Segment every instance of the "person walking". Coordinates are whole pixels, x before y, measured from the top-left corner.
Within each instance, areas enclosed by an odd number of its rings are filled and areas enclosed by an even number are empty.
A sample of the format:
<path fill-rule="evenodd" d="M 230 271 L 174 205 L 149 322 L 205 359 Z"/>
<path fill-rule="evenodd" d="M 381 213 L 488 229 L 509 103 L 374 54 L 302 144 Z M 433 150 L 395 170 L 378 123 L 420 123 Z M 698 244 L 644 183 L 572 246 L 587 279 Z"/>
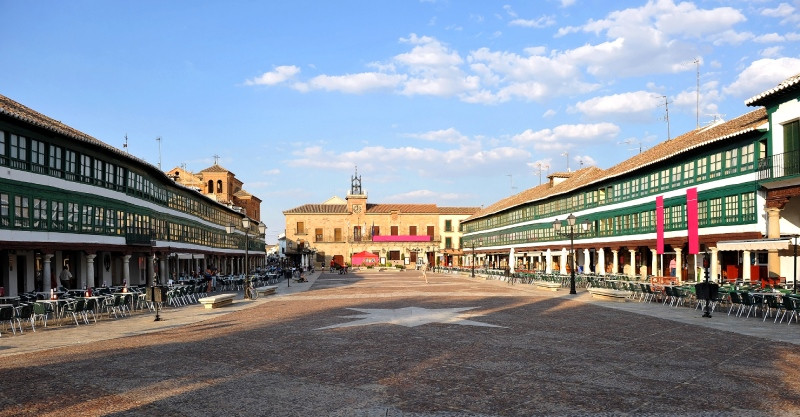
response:
<path fill-rule="evenodd" d="M 62 270 L 59 275 L 59 279 L 63 288 L 68 289 L 70 284 L 70 280 L 72 279 L 72 275 L 70 271 L 69 272 L 69 267 L 68 265 L 64 265 Z"/>
<path fill-rule="evenodd" d="M 422 275 L 424 278 L 426 283 L 428 283 L 427 274 L 427 264 L 423 263 L 421 267 Z"/>

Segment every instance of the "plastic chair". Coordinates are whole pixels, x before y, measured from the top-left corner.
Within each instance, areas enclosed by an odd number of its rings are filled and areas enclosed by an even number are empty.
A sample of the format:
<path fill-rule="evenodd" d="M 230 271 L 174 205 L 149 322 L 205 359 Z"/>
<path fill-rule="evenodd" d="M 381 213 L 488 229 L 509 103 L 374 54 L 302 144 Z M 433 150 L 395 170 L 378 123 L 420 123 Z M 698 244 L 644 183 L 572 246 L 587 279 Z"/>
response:
<path fill-rule="evenodd" d="M 13 333 L 16 334 L 15 322 L 18 322 L 15 316 L 15 311 L 13 307 L 4 307 L 0 309 L 0 322 L 3 326 L 4 331 L 6 323 L 9 323 L 11 327 Z"/>
<path fill-rule="evenodd" d="M 80 317 L 83 318 L 83 312 L 85 304 L 85 299 L 78 299 L 64 305 L 62 312 L 62 316 L 66 316 L 67 314 L 71 314 L 77 326 L 79 325 L 78 316 L 82 316 Z M 85 323 L 88 324 L 88 322 Z"/>
<path fill-rule="evenodd" d="M 19 325 L 20 332 L 24 334 L 23 330 L 22 323 L 26 322 L 30 323 L 31 329 L 35 332 L 34 316 L 33 311 L 33 305 L 29 304 L 19 306 L 16 310 L 16 319 Z"/>
<path fill-rule="evenodd" d="M 49 316 L 52 312 L 52 308 L 49 303 L 42 303 L 36 302 L 38 303 L 33 304 L 33 313 L 34 321 L 40 321 L 44 327 L 47 327 L 47 321 Z"/>
<path fill-rule="evenodd" d="M 798 304 L 798 300 L 795 299 L 789 296 L 783 296 L 782 299 L 783 308 L 783 312 L 781 316 L 780 323 L 782 323 L 783 319 L 787 313 L 791 313 L 787 322 L 787 324 L 790 324 L 793 318 L 794 318 L 797 323 Z"/>

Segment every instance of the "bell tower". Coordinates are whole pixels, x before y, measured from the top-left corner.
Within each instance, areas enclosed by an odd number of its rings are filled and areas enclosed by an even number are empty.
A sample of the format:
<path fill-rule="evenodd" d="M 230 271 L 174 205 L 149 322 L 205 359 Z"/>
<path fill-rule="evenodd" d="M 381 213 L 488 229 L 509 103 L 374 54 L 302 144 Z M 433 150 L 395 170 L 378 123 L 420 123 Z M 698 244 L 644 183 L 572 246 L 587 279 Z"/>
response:
<path fill-rule="evenodd" d="M 357 167 L 356 165 L 354 174 L 351 178 L 351 187 L 346 197 L 348 213 L 360 214 L 366 211 L 367 194 L 363 191 L 361 177 L 357 171 Z"/>

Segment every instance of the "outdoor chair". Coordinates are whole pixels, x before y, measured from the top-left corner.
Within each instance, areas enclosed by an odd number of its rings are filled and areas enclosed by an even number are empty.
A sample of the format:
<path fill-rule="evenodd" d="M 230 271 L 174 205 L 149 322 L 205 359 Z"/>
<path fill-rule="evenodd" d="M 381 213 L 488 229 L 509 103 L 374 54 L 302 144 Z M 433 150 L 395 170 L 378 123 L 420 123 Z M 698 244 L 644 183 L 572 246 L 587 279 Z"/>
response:
<path fill-rule="evenodd" d="M 71 314 L 77 326 L 79 325 L 78 319 L 79 315 L 83 320 L 83 312 L 85 304 L 85 299 L 77 299 L 73 301 L 66 304 L 65 305 L 62 311 L 62 316 L 67 316 L 65 315 Z M 89 322 L 84 322 L 87 324 Z"/>
<path fill-rule="evenodd" d="M 19 306 L 16 310 L 16 318 L 18 322 L 20 331 L 20 332 L 24 334 L 22 324 L 24 322 L 30 323 L 31 328 L 35 333 L 35 328 L 33 310 L 33 305 L 29 304 L 25 304 Z"/>
<path fill-rule="evenodd" d="M 2 307 L 0 310 L 0 323 L 2 323 L 3 329 L 5 332 L 6 328 L 6 323 L 10 324 L 13 333 L 16 334 L 16 330 L 15 323 L 18 322 L 15 316 L 15 309 L 12 307 Z"/>
<path fill-rule="evenodd" d="M 95 311 L 97 308 L 97 299 L 89 298 L 85 300 L 83 312 L 83 317 L 84 321 L 88 324 L 88 317 L 90 313 L 95 324 L 96 322 L 96 316 Z"/>
<path fill-rule="evenodd" d="M 737 318 L 741 313 L 742 309 L 744 308 L 741 297 L 740 297 L 738 292 L 734 291 L 729 292 L 730 297 L 730 301 L 731 305 L 728 314 L 729 316 L 735 307 L 737 310 L 736 314 Z"/>
<path fill-rule="evenodd" d="M 33 305 L 33 313 L 34 321 L 40 321 L 43 326 L 47 328 L 47 321 L 49 316 L 52 312 L 52 306 L 48 303 L 42 303 L 38 302 Z"/>
<path fill-rule="evenodd" d="M 797 323 L 798 305 L 798 300 L 787 295 L 782 298 L 783 312 L 781 316 L 780 323 L 782 323 L 783 319 L 787 313 L 790 313 L 789 320 L 788 318 L 787 324 L 791 324 L 793 317 Z"/>

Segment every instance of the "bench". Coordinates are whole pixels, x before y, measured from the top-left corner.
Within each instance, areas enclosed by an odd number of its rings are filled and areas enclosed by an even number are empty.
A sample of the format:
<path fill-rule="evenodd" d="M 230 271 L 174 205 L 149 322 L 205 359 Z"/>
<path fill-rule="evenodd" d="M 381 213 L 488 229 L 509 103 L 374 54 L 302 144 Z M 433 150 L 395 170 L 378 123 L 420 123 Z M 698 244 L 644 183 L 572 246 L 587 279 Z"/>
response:
<path fill-rule="evenodd" d="M 594 298 L 603 299 L 608 301 L 621 302 L 627 302 L 628 298 L 630 297 L 631 293 L 630 291 L 610 289 L 608 288 L 588 288 L 587 290 Z"/>
<path fill-rule="evenodd" d="M 229 293 L 227 294 L 222 294 L 211 296 L 206 297 L 198 299 L 198 302 L 202 304 L 207 309 L 212 309 L 222 307 L 229 304 L 232 304 L 236 294 Z"/>
<path fill-rule="evenodd" d="M 545 281 L 535 281 L 534 284 L 536 287 L 540 287 L 552 291 L 558 291 L 559 288 L 561 288 L 561 284 L 557 282 Z"/>
<path fill-rule="evenodd" d="M 272 295 L 276 293 L 277 287 L 278 286 L 264 286 L 256 288 L 256 290 L 260 296 Z"/>

